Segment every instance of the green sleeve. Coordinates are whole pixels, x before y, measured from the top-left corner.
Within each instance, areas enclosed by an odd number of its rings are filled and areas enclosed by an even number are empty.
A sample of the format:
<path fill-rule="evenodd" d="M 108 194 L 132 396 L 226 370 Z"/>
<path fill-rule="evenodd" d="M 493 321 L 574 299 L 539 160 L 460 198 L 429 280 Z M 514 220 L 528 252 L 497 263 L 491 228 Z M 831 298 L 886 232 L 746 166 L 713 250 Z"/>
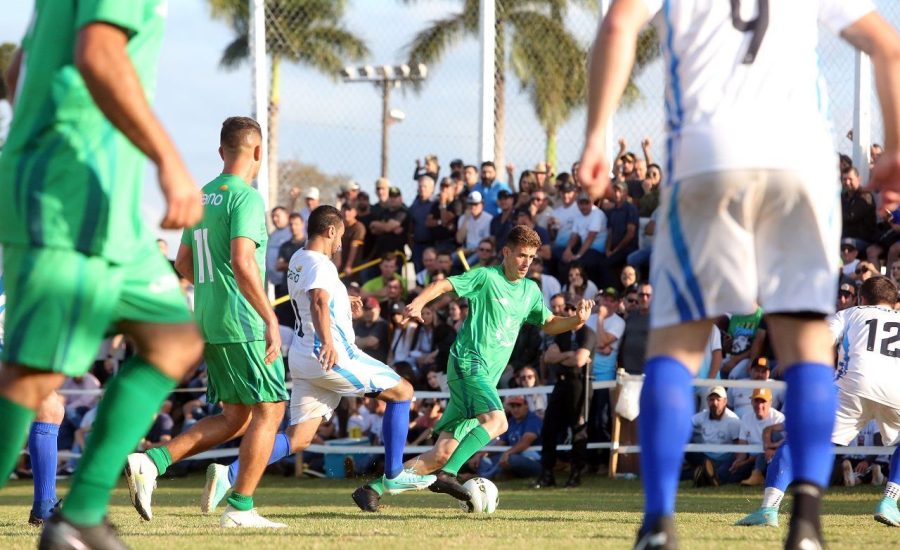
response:
<path fill-rule="evenodd" d="M 235 197 L 230 218 L 230 239 L 244 237 L 253 240 L 258 246 L 264 241 L 265 219 L 265 214 L 262 199 L 255 190 L 250 190 Z"/>
<path fill-rule="evenodd" d="M 488 272 L 488 268 L 476 268 L 459 275 L 452 276 L 447 279 L 452 285 L 455 292 L 461 298 L 470 298 L 483 286 Z"/>
<path fill-rule="evenodd" d="M 192 239 L 192 228 L 185 228 L 182 233 L 181 244 L 191 247 L 193 242 Z"/>
<path fill-rule="evenodd" d="M 544 305 L 543 295 L 535 283 L 528 281 L 531 292 L 531 308 L 526 319 L 527 323 L 538 326 L 543 326 L 552 315 L 548 308 Z"/>
<path fill-rule="evenodd" d="M 102 22 L 112 24 L 125 30 L 129 37 L 137 33 L 141 28 L 145 20 L 145 14 L 151 4 L 160 4 L 159 0 L 82 0 L 77 3 L 75 26 L 79 29 L 93 22 Z"/>

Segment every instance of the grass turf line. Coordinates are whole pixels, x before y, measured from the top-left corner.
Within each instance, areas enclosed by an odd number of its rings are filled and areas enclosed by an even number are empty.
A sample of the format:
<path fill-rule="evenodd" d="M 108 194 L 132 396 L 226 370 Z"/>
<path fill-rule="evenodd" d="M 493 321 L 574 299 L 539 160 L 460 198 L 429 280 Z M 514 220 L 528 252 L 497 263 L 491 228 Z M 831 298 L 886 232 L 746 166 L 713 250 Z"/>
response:
<path fill-rule="evenodd" d="M 361 481 L 298 479 L 266 476 L 255 498 L 261 515 L 290 525 L 279 531 L 226 530 L 218 528 L 218 514 L 203 517 L 197 507 L 204 479 L 200 474 L 185 478 L 161 481 L 153 499 L 153 522 L 142 522 L 130 504 L 123 478 L 112 498 L 111 519 L 127 543 L 136 549 L 246 549 L 298 543 L 304 548 L 346 548 L 364 543 L 396 549 L 429 547 L 554 548 L 631 548 L 641 515 L 641 498 L 639 481 L 612 481 L 591 476 L 577 489 L 530 490 L 525 480 L 498 483 L 501 504 L 494 515 L 474 516 L 462 513 L 450 497 L 423 491 L 382 498 L 382 513 L 364 514 L 353 504 L 349 494 Z M 779 547 L 787 528 L 790 497 L 782 508 L 781 529 L 736 527 L 732 523 L 759 506 L 761 490 L 736 486 L 692 490 L 683 483 L 679 495 L 677 522 L 681 548 L 721 550 L 723 543 L 729 550 Z M 900 548 L 900 531 L 876 523 L 871 517 L 881 489 L 863 485 L 852 489 L 833 488 L 826 497 L 823 522 L 831 550 L 869 547 Z M 26 523 L 33 493 L 31 481 L 12 481 L 0 494 L 0 549 L 34 549 L 39 531 Z M 68 482 L 60 482 L 60 494 L 64 497 Z"/>

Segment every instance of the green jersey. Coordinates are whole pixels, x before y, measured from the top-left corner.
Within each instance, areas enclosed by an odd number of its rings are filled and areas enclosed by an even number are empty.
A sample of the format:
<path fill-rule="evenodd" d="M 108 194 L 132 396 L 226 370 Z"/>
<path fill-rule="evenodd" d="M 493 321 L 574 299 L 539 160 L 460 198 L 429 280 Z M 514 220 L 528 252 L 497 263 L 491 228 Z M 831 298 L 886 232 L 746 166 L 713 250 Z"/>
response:
<path fill-rule="evenodd" d="M 147 249 L 137 244 L 152 243 L 152 234 L 143 226 L 140 209 L 145 158 L 105 117 L 93 100 L 74 62 L 75 40 L 80 29 L 96 21 L 111 24 L 124 30 L 128 37 L 127 52 L 146 92 L 155 86 L 157 62 L 161 45 L 167 6 L 166 0 L 36 0 L 33 18 L 22 44 L 23 58 L 11 128 L 0 161 L 0 242 L 23 246 L 68 249 L 126 264 Z"/>
<path fill-rule="evenodd" d="M 463 274 L 448 278 L 457 294 L 469 300 L 469 313 L 460 330 L 450 351 L 457 360 L 460 372 L 448 372 L 448 379 L 455 379 L 465 375 L 482 373 L 492 378 L 498 377 L 507 365 L 522 324 L 526 323 L 542 326 L 552 315 L 544 304 L 542 293 L 535 282 L 529 279 L 521 279 L 513 283 L 505 276 L 502 264 L 474 269 Z"/>
<path fill-rule="evenodd" d="M 246 342 L 264 340 L 265 324 L 238 288 L 231 263 L 231 240 L 244 236 L 256 243 L 255 259 L 259 269 L 260 280 L 264 281 L 265 253 L 268 238 L 266 230 L 264 204 L 259 192 L 237 175 L 222 174 L 202 188 L 204 209 L 203 218 L 199 224 L 183 232 L 181 243 L 192 248 L 195 297 L 195 315 L 205 341 L 211 344 Z"/>

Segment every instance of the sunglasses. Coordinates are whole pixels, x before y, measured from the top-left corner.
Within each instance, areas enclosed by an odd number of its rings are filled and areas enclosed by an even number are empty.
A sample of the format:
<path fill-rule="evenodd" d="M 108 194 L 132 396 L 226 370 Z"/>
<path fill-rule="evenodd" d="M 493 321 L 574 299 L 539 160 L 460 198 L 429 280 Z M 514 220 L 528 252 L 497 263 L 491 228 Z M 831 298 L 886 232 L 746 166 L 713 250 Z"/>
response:
<path fill-rule="evenodd" d="M 645 297 L 648 298 L 652 296 L 652 293 L 639 293 L 640 298 L 641 297 Z"/>
<path fill-rule="evenodd" d="M 635 304 L 639 303 L 639 300 L 634 298 L 628 298 L 627 297 L 626 302 L 630 304 Z"/>
<path fill-rule="evenodd" d="M 483 252 L 489 253 L 493 252 L 493 249 L 489 248 L 479 248 L 478 251 Z"/>

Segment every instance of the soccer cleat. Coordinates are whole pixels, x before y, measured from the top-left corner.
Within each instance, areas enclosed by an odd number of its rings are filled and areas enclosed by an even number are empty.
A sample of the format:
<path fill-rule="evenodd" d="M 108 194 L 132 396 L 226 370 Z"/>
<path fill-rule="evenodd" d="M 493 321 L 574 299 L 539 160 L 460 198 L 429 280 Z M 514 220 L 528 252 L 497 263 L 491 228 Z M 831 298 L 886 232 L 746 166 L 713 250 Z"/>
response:
<path fill-rule="evenodd" d="M 884 484 L 886 479 L 883 473 L 881 465 L 875 463 L 871 470 L 872 473 L 871 484 L 875 486 L 879 486 Z"/>
<path fill-rule="evenodd" d="M 39 550 L 128 550 L 128 546 L 119 538 L 114 527 L 106 521 L 97 526 L 79 526 L 66 521 L 58 512 L 45 522 L 38 544 Z"/>
<path fill-rule="evenodd" d="M 848 487 L 852 487 L 860 484 L 861 481 L 856 473 L 853 469 L 852 465 L 849 460 L 843 460 L 841 464 L 842 471 L 843 477 L 843 482 L 844 486 Z"/>
<path fill-rule="evenodd" d="M 538 479 L 532 484 L 532 488 L 537 489 L 552 487 L 556 486 L 555 476 L 552 470 L 544 470 Z"/>
<path fill-rule="evenodd" d="M 34 513 L 34 510 L 32 510 L 29 515 L 28 523 L 33 526 L 37 527 L 41 527 L 45 523 L 45 519 Z M 61 508 L 62 503 L 62 499 L 58 499 L 50 511 L 51 515 L 58 513 Z"/>
<path fill-rule="evenodd" d="M 467 490 L 463 487 L 455 476 L 441 470 L 435 474 L 435 481 L 427 487 L 433 492 L 447 494 L 460 501 L 467 502 L 471 502 L 471 496 Z"/>
<path fill-rule="evenodd" d="M 225 497 L 231 485 L 228 479 L 228 467 L 214 463 L 209 465 L 206 471 L 206 480 L 200 504 L 200 509 L 203 514 L 209 514 L 215 511 L 218 506 Z"/>
<path fill-rule="evenodd" d="M 426 488 L 433 484 L 437 477 L 433 475 L 418 475 L 412 467 L 401 471 L 401 473 L 394 478 L 389 478 L 385 475 L 383 478 L 383 484 L 385 492 L 390 495 L 394 495 L 411 490 L 418 490 Z"/>
<path fill-rule="evenodd" d="M 565 488 L 573 488 L 577 487 L 581 485 L 581 470 L 573 468 L 565 484 Z"/>
<path fill-rule="evenodd" d="M 634 546 L 634 550 L 648 550 L 652 549 L 675 550 L 678 548 L 673 519 L 670 517 L 662 517 L 651 527 L 642 526 L 638 533 L 638 537 Z"/>
<path fill-rule="evenodd" d="M 896 527 L 900 527 L 900 510 L 898 510 L 898 505 L 896 501 L 888 497 L 883 497 L 876 507 L 874 518 L 877 521 L 886 525 Z"/>
<path fill-rule="evenodd" d="M 145 453 L 133 453 L 128 455 L 125 470 L 126 479 L 132 503 L 142 518 L 149 522 L 152 518 L 151 499 L 153 491 L 156 487 L 156 480 L 158 475 L 156 466 Z"/>
<path fill-rule="evenodd" d="M 236 509 L 229 505 L 226 508 L 220 519 L 220 526 L 224 528 L 252 528 L 273 529 L 286 528 L 286 524 L 271 521 L 259 515 L 255 508 L 247 511 L 241 511 Z"/>
<path fill-rule="evenodd" d="M 785 550 L 824 550 L 824 542 L 821 534 L 818 528 L 810 521 L 800 518 L 792 517 L 788 534 L 785 544 Z"/>
<path fill-rule="evenodd" d="M 376 491 L 367 485 L 356 488 L 351 497 L 360 509 L 365 512 L 378 512 L 380 505 L 380 497 Z"/>
<path fill-rule="evenodd" d="M 778 510 L 776 507 L 760 507 L 759 509 L 737 521 L 735 525 L 740 526 L 762 526 L 779 527 Z"/>

